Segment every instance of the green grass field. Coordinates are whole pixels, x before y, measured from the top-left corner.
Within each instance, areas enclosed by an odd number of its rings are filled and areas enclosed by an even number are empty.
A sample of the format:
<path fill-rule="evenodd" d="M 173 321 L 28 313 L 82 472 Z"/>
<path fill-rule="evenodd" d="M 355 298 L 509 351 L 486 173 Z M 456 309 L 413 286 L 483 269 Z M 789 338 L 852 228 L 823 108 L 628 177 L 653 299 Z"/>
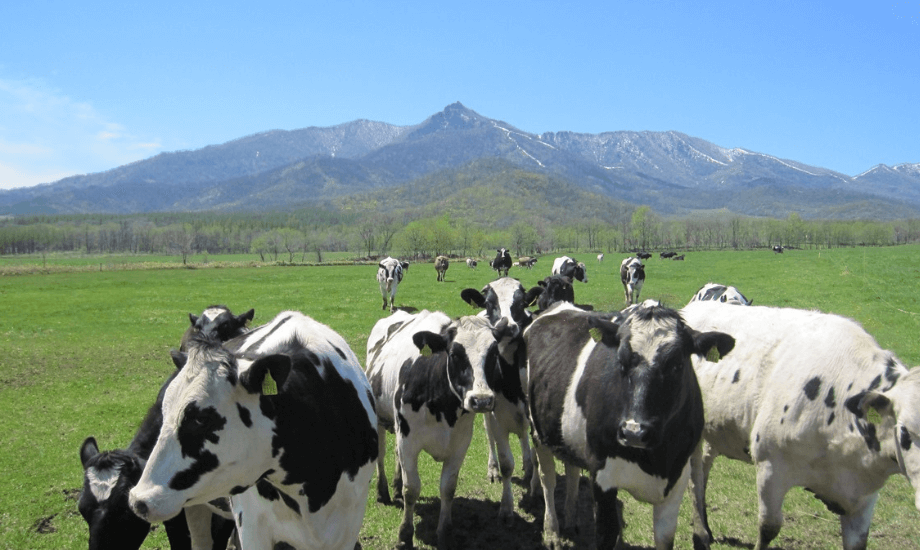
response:
<path fill-rule="evenodd" d="M 321 267 L 223 267 L 216 255 L 198 269 L 94 270 L 85 272 L 0 276 L 0 514 L 0 549 L 85 549 L 88 531 L 75 506 L 83 475 L 77 451 L 85 436 L 94 435 L 103 449 L 125 447 L 172 366 L 168 350 L 177 347 L 191 312 L 200 313 L 208 304 L 226 304 L 238 314 L 253 306 L 258 325 L 286 308 L 300 310 L 342 333 L 363 362 L 367 338 L 374 323 L 384 316 L 373 265 Z M 754 304 L 817 309 L 854 318 L 907 365 L 920 365 L 920 246 L 903 247 L 806 251 L 791 250 L 780 256 L 768 251 L 688 253 L 686 262 L 648 259 L 643 298 L 656 298 L 679 308 L 707 281 L 735 284 Z M 453 512 L 459 548 L 533 548 L 539 543 L 542 518 L 520 510 L 511 527 L 495 529 L 500 487 L 486 482 L 486 443 L 480 421 L 462 473 Z M 710 488 L 710 522 L 718 540 L 714 548 L 751 548 L 755 542 L 757 513 L 753 466 L 720 459 L 714 467 Z M 477 313 L 458 298 L 462 288 L 480 288 L 495 277 L 487 266 L 471 271 L 462 262 L 452 264 L 445 283 L 437 283 L 433 264 L 412 264 L 397 294 L 397 306 L 441 310 L 453 316 Z M 920 525 L 908 481 L 894 476 L 882 491 L 870 536 L 870 548 L 920 548 Z M 786 496 L 786 525 L 774 544 L 775 548 L 840 548 L 838 519 L 800 488 Z M 576 302 L 604 310 L 621 309 L 623 296 L 618 277 L 619 261 L 626 255 L 608 254 L 604 264 L 597 264 L 593 254 L 573 255 L 587 262 L 590 284 L 575 283 Z M 371 490 L 361 541 L 365 549 L 393 548 L 402 510 L 378 505 Z M 417 509 L 417 545 L 426 549 L 435 542 L 439 465 L 425 457 L 421 505 Z M 640 548 L 652 547 L 651 507 L 626 497 L 626 542 Z M 531 270 L 511 270 L 529 288 L 549 273 L 553 256 L 546 256 Z M 676 547 L 691 547 L 689 502 L 684 500 Z M 164 531 L 156 529 L 143 548 L 168 548 Z M 87 265 L 120 262 L 119 257 L 79 259 Z M 10 265 L 14 260 L 2 257 L 0 265 Z M 520 501 L 522 486 L 514 487 Z"/>

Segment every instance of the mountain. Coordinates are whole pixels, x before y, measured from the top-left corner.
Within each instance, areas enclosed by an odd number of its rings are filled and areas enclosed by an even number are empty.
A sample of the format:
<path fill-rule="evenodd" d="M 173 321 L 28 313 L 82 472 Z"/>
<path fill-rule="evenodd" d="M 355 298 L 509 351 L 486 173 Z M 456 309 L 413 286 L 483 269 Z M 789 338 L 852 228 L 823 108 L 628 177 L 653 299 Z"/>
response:
<path fill-rule="evenodd" d="M 729 149 L 677 132 L 607 132 L 593 135 L 570 132 L 529 133 L 503 121 L 487 118 L 456 102 L 417 125 L 404 126 L 361 120 L 325 128 L 314 127 L 290 131 L 273 130 L 193 151 L 166 153 L 101 173 L 69 177 L 54 183 L 0 192 L 0 214 L 46 213 L 279 210 L 307 204 L 341 202 L 350 196 L 355 204 L 388 196 L 403 197 L 403 206 L 425 207 L 425 185 L 440 189 L 442 199 L 487 180 L 493 189 L 507 184 L 512 189 L 522 172 L 541 177 L 559 187 L 607 201 L 648 205 L 664 215 L 677 215 L 696 210 L 724 209 L 741 214 L 784 217 L 793 211 L 810 218 L 864 218 L 885 219 L 920 216 L 920 165 L 880 166 L 854 177 L 745 149 Z M 554 206 L 549 188 L 541 200 Z M 472 179 L 469 187 L 456 184 Z"/>

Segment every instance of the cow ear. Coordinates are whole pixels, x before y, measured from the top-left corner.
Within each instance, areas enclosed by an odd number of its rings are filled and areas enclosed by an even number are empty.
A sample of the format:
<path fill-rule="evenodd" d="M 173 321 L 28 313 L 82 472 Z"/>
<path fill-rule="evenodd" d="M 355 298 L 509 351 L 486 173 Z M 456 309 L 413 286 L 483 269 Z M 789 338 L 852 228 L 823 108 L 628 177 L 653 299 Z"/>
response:
<path fill-rule="evenodd" d="M 527 307 L 530 307 L 536 304 L 537 300 L 541 296 L 545 289 L 545 282 L 539 280 L 538 284 L 539 286 L 533 287 L 526 292 L 525 296 L 524 301 Z"/>
<path fill-rule="evenodd" d="M 259 358 L 240 377 L 241 384 L 251 394 L 273 395 L 279 393 L 290 373 L 292 364 L 290 356 L 279 354 Z"/>
<path fill-rule="evenodd" d="M 461 298 L 471 306 L 477 306 L 483 309 L 486 305 L 486 301 L 484 296 L 480 292 L 472 288 L 468 288 L 461 291 Z"/>
<path fill-rule="evenodd" d="M 196 324 L 198 320 L 198 316 L 195 315 L 191 313 L 189 313 L 189 317 L 191 325 L 192 326 L 194 327 Z"/>
<path fill-rule="evenodd" d="M 378 267 L 381 268 L 385 268 L 383 261 L 381 261 L 380 263 L 379 261 Z"/>
<path fill-rule="evenodd" d="M 696 332 L 691 329 L 691 333 L 693 340 L 693 353 L 705 358 L 709 361 L 713 362 L 717 362 L 734 348 L 735 340 L 732 336 L 719 332 Z"/>
<path fill-rule="evenodd" d="M 619 335 L 618 337 L 619 324 L 597 317 L 588 317 L 588 327 L 590 335 L 595 342 L 600 342 L 609 347 L 619 347 Z"/>
<path fill-rule="evenodd" d="M 241 326 L 245 326 L 247 323 L 252 321 L 254 317 L 254 309 L 250 309 L 250 310 L 243 314 L 237 317 L 237 322 L 239 322 Z"/>
<path fill-rule="evenodd" d="M 881 393 L 873 390 L 865 392 L 858 401 L 859 416 L 874 424 L 880 424 L 884 417 L 894 414 L 892 403 L 888 397 Z M 849 402 L 845 404 L 850 408 L 851 404 Z"/>
<path fill-rule="evenodd" d="M 448 339 L 440 334 L 428 331 L 420 331 L 412 335 L 413 342 L 423 355 L 427 356 L 433 353 L 438 353 L 446 350 L 449 343 Z"/>
<path fill-rule="evenodd" d="M 99 454 L 99 451 L 97 443 L 94 437 L 90 436 L 82 443 L 80 450 L 80 457 L 84 470 L 87 466 L 87 463 L 94 457 Z"/>
<path fill-rule="evenodd" d="M 174 364 L 178 371 L 182 369 L 186 363 L 188 358 L 188 353 L 176 350 L 171 350 L 170 354 Z"/>

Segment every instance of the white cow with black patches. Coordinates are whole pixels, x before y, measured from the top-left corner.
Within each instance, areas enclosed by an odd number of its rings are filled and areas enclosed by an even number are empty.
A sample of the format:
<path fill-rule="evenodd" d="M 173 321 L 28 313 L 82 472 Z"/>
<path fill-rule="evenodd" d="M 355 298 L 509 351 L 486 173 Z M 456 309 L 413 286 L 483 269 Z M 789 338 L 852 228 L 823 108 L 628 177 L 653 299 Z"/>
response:
<path fill-rule="evenodd" d="M 565 462 L 568 481 L 565 509 L 566 522 L 574 527 L 579 470 L 588 470 L 594 493 L 597 548 L 608 549 L 623 545 L 617 506 L 617 490 L 626 490 L 637 499 L 654 505 L 654 537 L 657 550 L 673 548 L 680 503 L 689 478 L 691 454 L 698 453 L 703 424 L 703 403 L 689 357 L 715 348 L 723 355 L 732 349 L 732 337 L 720 332 L 699 333 L 686 325 L 675 311 L 649 301 L 618 314 L 593 314 L 562 301 L 542 314 L 525 331 L 528 365 L 527 399 L 545 503 L 544 544 L 551 548 L 563 547 L 553 496 L 555 488 L 555 457 Z"/>
<path fill-rule="evenodd" d="M 139 481 L 130 494 L 131 508 L 141 517 L 154 523 L 176 515 L 183 506 L 205 502 L 229 494 L 243 549 L 267 549 L 278 547 L 352 549 L 358 538 L 377 451 L 376 415 L 370 387 L 355 356 L 343 338 L 327 327 L 297 312 L 283 312 L 269 323 L 222 345 L 216 339 L 193 338 L 187 355 L 176 352 L 173 359 L 182 370 L 165 391 L 163 403 L 163 427 Z M 265 382 L 272 380 L 277 384 L 277 393 Z"/>
<path fill-rule="evenodd" d="M 716 283 L 708 283 L 699 289 L 690 302 L 705 301 L 713 301 L 730 305 L 743 305 L 745 306 L 752 305 L 753 301 L 746 298 L 737 288 Z"/>
<path fill-rule="evenodd" d="M 631 304 L 638 303 L 640 294 L 646 277 L 644 269 L 645 268 L 640 259 L 631 256 L 626 258 L 621 262 L 620 271 L 621 282 L 624 288 L 624 299 L 626 303 Z"/>
<path fill-rule="evenodd" d="M 735 336 L 737 344 L 731 355 L 717 364 L 700 359 L 694 362 L 706 406 L 705 447 L 702 463 L 693 465 L 696 502 L 695 537 L 702 545 L 712 538 L 705 512 L 705 482 L 715 457 L 721 455 L 756 464 L 759 502 L 759 533 L 755 548 L 765 550 L 783 525 L 782 505 L 785 494 L 795 485 L 809 489 L 840 517 L 844 549 L 866 549 L 871 517 L 881 487 L 892 474 L 903 473 L 916 490 L 916 506 L 920 510 L 920 367 L 908 371 L 891 352 L 884 350 L 854 320 L 813 311 L 765 307 L 729 307 L 711 302 L 691 302 L 681 311 L 688 323 L 698 330 L 720 330 Z"/>
<path fill-rule="evenodd" d="M 386 310 L 388 307 L 391 312 L 395 311 L 395 296 L 399 285 L 409 267 L 409 262 L 399 260 L 391 257 L 387 257 L 379 262 L 377 275 L 376 275 L 383 301 L 382 309 Z"/>
<path fill-rule="evenodd" d="M 421 488 L 418 466 L 419 455 L 423 451 L 443 463 L 440 484 L 441 507 L 437 531 L 440 548 L 450 543 L 452 502 L 460 469 L 472 437 L 474 413 L 488 413 L 494 406 L 497 396 L 486 380 L 495 376 L 487 372 L 499 369 L 497 343 L 507 331 L 507 322 L 493 328 L 484 318 L 469 316 L 452 320 L 444 314 L 425 310 L 414 315 L 401 311 L 377 322 L 368 340 L 367 355 L 367 372 L 378 407 L 378 501 L 389 502 L 390 497 L 383 465 L 386 431 L 396 431 L 397 466 L 394 484 L 397 495 L 403 490 L 404 513 L 399 532 L 399 545 L 412 548 L 414 533 L 414 510 Z"/>

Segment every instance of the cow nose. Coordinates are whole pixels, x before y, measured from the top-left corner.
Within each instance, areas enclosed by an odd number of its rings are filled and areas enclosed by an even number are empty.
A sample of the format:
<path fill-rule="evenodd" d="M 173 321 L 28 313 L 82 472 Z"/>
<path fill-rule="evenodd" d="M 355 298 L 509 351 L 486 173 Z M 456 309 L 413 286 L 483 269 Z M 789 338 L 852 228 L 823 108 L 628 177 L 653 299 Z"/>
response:
<path fill-rule="evenodd" d="M 469 400 L 470 408 L 475 412 L 490 412 L 494 406 L 494 396 L 470 396 Z"/>
<path fill-rule="evenodd" d="M 643 448 L 647 447 L 649 431 L 645 426 L 632 420 L 626 420 L 621 423 L 618 430 L 618 442 L 624 446 L 638 448 Z"/>
<path fill-rule="evenodd" d="M 148 507 L 144 501 L 131 501 L 131 507 L 135 514 L 144 520 L 149 512 Z"/>

